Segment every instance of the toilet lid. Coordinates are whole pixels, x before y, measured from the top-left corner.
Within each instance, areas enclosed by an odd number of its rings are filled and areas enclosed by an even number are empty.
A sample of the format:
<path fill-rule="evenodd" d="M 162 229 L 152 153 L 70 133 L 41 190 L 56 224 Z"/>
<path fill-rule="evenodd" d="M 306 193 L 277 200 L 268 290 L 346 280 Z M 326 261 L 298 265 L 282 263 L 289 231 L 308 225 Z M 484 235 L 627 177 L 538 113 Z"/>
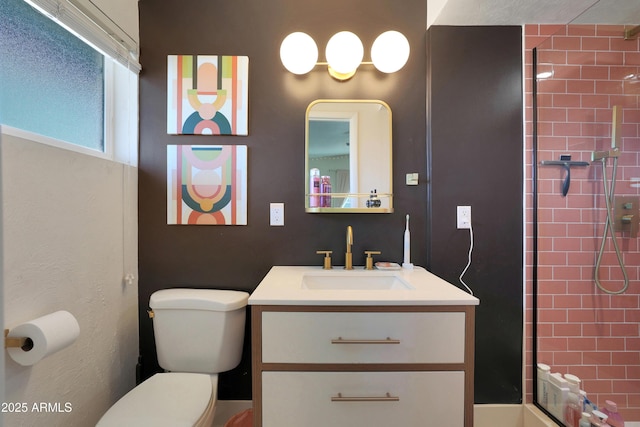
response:
<path fill-rule="evenodd" d="M 129 392 L 107 411 L 95 427 L 127 426 L 146 427 L 193 427 L 206 410 L 212 400 L 216 399 L 216 382 L 210 375 L 193 373 L 160 373 L 153 376 Z"/>
<path fill-rule="evenodd" d="M 173 288 L 156 291 L 151 295 L 149 305 L 151 309 L 180 309 L 197 310 L 220 311 L 231 311 L 243 308 L 247 305 L 249 294 L 243 291 L 210 289 L 194 289 Z"/>

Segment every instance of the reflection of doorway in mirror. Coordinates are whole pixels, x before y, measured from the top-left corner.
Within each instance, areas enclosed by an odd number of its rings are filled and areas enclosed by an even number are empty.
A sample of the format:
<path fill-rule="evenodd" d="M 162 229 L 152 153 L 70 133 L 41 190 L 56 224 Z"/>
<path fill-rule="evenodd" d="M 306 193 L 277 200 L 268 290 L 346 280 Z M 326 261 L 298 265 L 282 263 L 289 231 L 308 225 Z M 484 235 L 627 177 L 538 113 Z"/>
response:
<path fill-rule="evenodd" d="M 321 176 L 330 176 L 332 193 L 357 193 L 358 188 L 357 143 L 357 113 L 349 112 L 322 112 L 309 118 L 309 143 L 308 147 L 309 168 L 319 168 Z M 331 197 L 331 207 L 357 207 L 357 198 L 348 197 Z"/>

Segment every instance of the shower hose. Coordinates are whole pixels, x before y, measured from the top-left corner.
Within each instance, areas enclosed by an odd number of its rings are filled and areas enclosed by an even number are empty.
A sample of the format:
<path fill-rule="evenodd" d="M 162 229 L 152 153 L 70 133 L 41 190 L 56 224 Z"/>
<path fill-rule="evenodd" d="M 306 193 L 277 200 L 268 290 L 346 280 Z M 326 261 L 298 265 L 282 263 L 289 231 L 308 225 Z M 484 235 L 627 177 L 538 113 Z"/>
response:
<path fill-rule="evenodd" d="M 618 158 L 616 157 L 613 158 L 613 165 L 611 182 L 608 186 L 606 168 L 606 157 L 601 159 L 602 163 L 602 173 L 603 179 L 605 200 L 607 213 L 603 236 L 599 252 L 596 261 L 594 278 L 596 284 L 599 289 L 608 294 L 621 294 L 625 292 L 629 285 L 629 279 L 624 264 L 621 252 L 618 246 L 614 228 L 613 213 L 612 209 L 613 199 L 615 192 L 616 177 Z M 599 277 L 600 266 L 605 249 L 608 232 L 610 232 L 617 259 L 623 275 L 624 283 L 623 287 L 617 291 L 613 291 L 604 287 L 601 283 Z"/>

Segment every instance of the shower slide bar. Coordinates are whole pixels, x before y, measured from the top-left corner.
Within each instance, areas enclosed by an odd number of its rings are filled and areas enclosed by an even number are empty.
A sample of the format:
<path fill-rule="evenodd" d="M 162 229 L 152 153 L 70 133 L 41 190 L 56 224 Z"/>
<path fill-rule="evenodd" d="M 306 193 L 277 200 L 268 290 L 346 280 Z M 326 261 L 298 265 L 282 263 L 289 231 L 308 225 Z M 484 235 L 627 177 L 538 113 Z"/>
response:
<path fill-rule="evenodd" d="M 611 150 L 595 152 L 592 153 L 592 162 L 601 162 L 603 168 L 602 173 L 604 192 L 604 197 L 607 211 L 603 235 L 600 248 L 597 257 L 594 269 L 594 280 L 597 287 L 605 293 L 614 295 L 624 293 L 627 289 L 629 285 L 629 279 L 617 241 L 614 226 L 614 215 L 612 206 L 614 202 L 618 159 L 620 154 L 621 138 L 622 111 L 620 105 L 613 106 L 612 119 L 612 133 Z M 613 245 L 620 268 L 623 276 L 623 285 L 621 289 L 614 291 L 606 288 L 601 284 L 599 275 L 601 262 L 605 250 L 608 233 L 610 234 Z M 607 159 L 612 158 L 613 164 L 610 183 L 607 182 Z"/>
<path fill-rule="evenodd" d="M 571 167 L 576 166 L 582 167 L 601 162 L 603 170 L 602 174 L 607 215 L 604 228 L 604 232 L 594 268 L 594 277 L 595 283 L 599 289 L 608 294 L 620 294 L 625 292 L 629 285 L 629 280 L 620 250 L 618 245 L 614 227 L 615 223 L 613 209 L 618 161 L 620 156 L 622 113 L 620 106 L 614 106 L 612 116 L 611 150 L 592 152 L 591 163 L 584 161 L 571 161 L 571 155 L 561 155 L 559 160 L 544 160 L 540 161 L 540 166 L 561 166 L 565 169 L 566 175 L 562 187 L 562 195 L 566 196 L 569 192 Z M 619 290 L 613 291 L 604 287 L 600 281 L 600 266 L 606 246 L 607 237 L 610 234 L 617 259 L 623 275 L 623 287 Z M 607 159 L 612 159 L 613 163 L 611 181 L 607 179 Z M 636 31 L 640 33 L 640 26 L 638 26 Z M 623 222 L 628 218 L 623 217 Z"/>

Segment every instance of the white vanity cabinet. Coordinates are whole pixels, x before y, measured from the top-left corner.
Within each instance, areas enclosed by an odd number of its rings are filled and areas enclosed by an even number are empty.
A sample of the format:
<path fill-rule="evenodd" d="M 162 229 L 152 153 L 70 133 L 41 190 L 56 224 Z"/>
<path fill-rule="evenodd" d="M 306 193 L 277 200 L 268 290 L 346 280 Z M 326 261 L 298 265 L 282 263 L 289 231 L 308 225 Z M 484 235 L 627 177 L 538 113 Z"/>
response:
<path fill-rule="evenodd" d="M 385 426 L 422 427 L 428 425 L 445 425 L 449 427 L 473 427 L 474 305 L 359 306 L 307 305 L 252 305 L 252 336 L 254 427 L 366 427 Z"/>

